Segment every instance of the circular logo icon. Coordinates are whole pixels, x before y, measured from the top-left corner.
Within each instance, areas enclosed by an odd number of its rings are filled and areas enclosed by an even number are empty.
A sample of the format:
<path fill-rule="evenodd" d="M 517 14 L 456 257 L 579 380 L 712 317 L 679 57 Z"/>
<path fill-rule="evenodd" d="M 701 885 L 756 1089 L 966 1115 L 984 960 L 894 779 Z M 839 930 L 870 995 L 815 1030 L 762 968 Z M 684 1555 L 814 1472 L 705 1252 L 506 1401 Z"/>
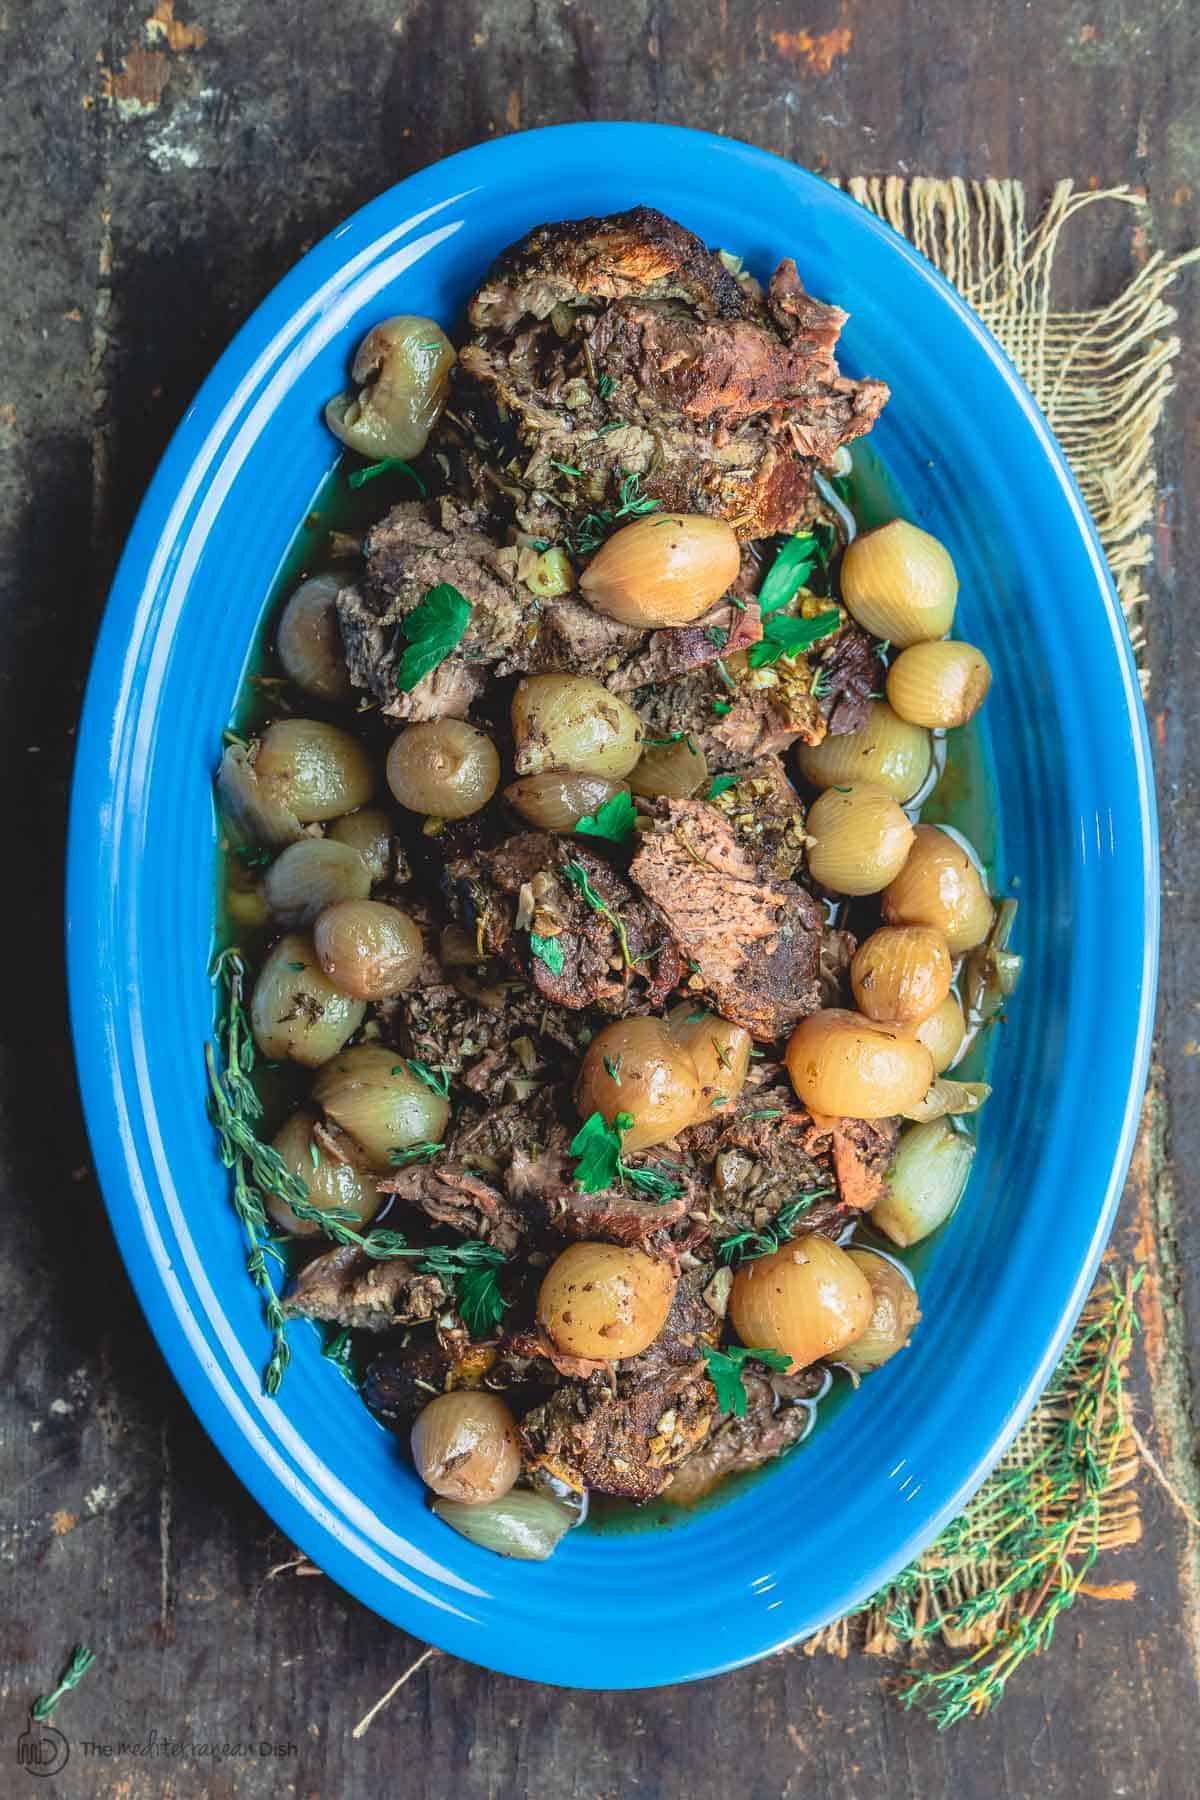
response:
<path fill-rule="evenodd" d="M 69 1760 L 70 1748 L 67 1738 L 56 1727 L 32 1720 L 17 1740 L 17 1760 L 19 1765 L 35 1776 L 51 1776 L 61 1771 Z"/>

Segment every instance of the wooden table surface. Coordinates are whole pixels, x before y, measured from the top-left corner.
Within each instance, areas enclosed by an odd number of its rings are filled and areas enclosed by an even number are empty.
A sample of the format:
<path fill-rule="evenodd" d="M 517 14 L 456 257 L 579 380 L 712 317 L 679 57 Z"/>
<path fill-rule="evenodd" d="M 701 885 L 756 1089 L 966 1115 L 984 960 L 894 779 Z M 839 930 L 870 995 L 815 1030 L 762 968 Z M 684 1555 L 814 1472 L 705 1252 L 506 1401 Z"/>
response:
<path fill-rule="evenodd" d="M 426 162 L 496 133 L 570 119 L 639 118 L 720 129 L 824 171 L 1020 177 L 1037 196 L 1058 176 L 1148 189 L 1152 243 L 1172 250 L 1200 240 L 1200 14 L 1184 0 L 1041 1 L 843 0 L 341 0 L 10 0 L 0 7 L 2 293 L 0 297 L 0 727 L 14 806 L 5 897 L 0 1163 L 6 1253 L 0 1281 L 0 1537 L 7 1580 L 0 1625 L 0 1788 L 23 1790 L 14 1750 L 26 1708 L 78 1637 L 98 1647 L 100 1662 L 58 1716 L 76 1751 L 53 1787 L 65 1794 L 520 1796 L 1009 1796 L 1197 1796 L 1197 1538 L 1155 1478 L 1143 1478 L 1145 1538 L 1108 1571 L 1139 1586 L 1132 1602 L 1085 1600 L 1062 1618 L 1051 1652 L 1022 1670 L 998 1714 L 941 1736 L 886 1696 L 882 1663 L 789 1654 L 721 1679 L 657 1692 L 592 1694 L 533 1687 L 435 1656 L 357 1742 L 350 1727 L 421 1650 L 319 1577 L 284 1568 L 294 1554 L 217 1458 L 159 1360 L 113 1248 L 78 1111 L 65 1015 L 59 929 L 64 815 L 77 709 L 106 585 L 140 494 L 189 397 L 237 325 L 300 253 L 351 209 Z M 1147 1133 L 1119 1230 L 1150 1258 L 1152 1284 L 1134 1391 L 1138 1426 L 1184 1504 L 1197 1501 L 1191 1430 L 1200 1317 L 1198 834 L 1198 493 L 1196 278 L 1178 288 L 1186 347 L 1162 453 L 1163 482 L 1150 630 L 1151 718 L 1159 755 L 1166 932 L 1160 1046 Z M 88 1760 L 81 1743 L 148 1736 L 291 1741 L 296 1752 L 280 1760 Z M 1131 264 L 1126 230 L 1073 232 L 1063 256 L 1064 299 L 1108 296 Z"/>

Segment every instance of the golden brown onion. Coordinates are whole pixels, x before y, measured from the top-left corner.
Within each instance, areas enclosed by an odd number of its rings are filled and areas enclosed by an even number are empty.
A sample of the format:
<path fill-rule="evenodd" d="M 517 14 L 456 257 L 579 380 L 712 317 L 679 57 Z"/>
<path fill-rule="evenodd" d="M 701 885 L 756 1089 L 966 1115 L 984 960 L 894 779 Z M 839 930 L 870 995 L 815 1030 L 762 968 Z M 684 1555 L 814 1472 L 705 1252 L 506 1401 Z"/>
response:
<path fill-rule="evenodd" d="M 835 1356 L 862 1335 L 870 1323 L 873 1307 L 871 1284 L 845 1251 L 824 1236 L 811 1234 L 793 1239 L 771 1255 L 744 1262 L 735 1275 L 729 1309 L 733 1325 L 745 1346 L 773 1351 L 789 1357 L 792 1372 L 823 1358 Z"/>
<path fill-rule="evenodd" d="M 634 1249 L 620 1245 L 584 1242 L 571 1245 L 554 1260 L 542 1282 L 537 1301 L 537 1318 L 559 1349 L 572 1356 L 613 1361 L 639 1354 L 655 1340 L 666 1320 L 677 1282 L 668 1265 Z"/>
<path fill-rule="evenodd" d="M 695 1120 L 700 1104 L 700 1081 L 694 1058 L 661 1019 L 637 1016 L 615 1021 L 600 1030 L 589 1045 L 580 1072 L 575 1099 L 582 1119 L 598 1110 L 610 1125 L 619 1113 L 628 1113 L 634 1121 L 623 1139 L 623 1147 L 630 1152 L 662 1143 Z"/>
<path fill-rule="evenodd" d="M 276 641 L 280 661 L 289 678 L 308 695 L 334 703 L 349 702 L 352 692 L 337 621 L 336 598 L 344 582 L 327 573 L 304 581 L 284 606 L 277 630 Z"/>
<path fill-rule="evenodd" d="M 435 320 L 415 315 L 400 315 L 383 321 L 368 332 L 356 351 L 350 375 L 360 391 L 336 395 L 325 407 L 326 424 L 343 443 L 371 460 L 393 457 L 408 460 L 420 454 L 444 405 L 449 374 L 457 354 Z"/>
<path fill-rule="evenodd" d="M 336 820 L 330 825 L 327 835 L 333 841 L 349 845 L 359 853 L 363 860 L 373 883 L 386 880 L 392 874 L 392 822 L 384 811 L 373 808 L 363 808 Z"/>
<path fill-rule="evenodd" d="M 479 811 L 491 798 L 499 784 L 500 759 L 491 738 L 462 720 L 446 718 L 411 725 L 394 740 L 387 758 L 387 781 L 396 800 L 408 810 L 445 819 L 461 819 Z"/>
<path fill-rule="evenodd" d="M 687 1000 L 674 1007 L 668 1015 L 667 1022 L 671 1034 L 691 1055 L 699 1078 L 700 1095 L 696 1116 L 698 1123 L 729 1110 L 742 1090 L 748 1070 L 753 1040 L 745 1029 L 708 1010 L 696 1000 Z"/>
<path fill-rule="evenodd" d="M 623 623 L 650 628 L 677 626 L 693 622 L 727 591 L 739 573 L 740 551 L 735 533 L 726 521 L 704 515 L 653 513 L 615 531 L 597 553 L 579 580 L 584 597 L 599 611 Z"/>
<path fill-rule="evenodd" d="M 424 953 L 421 930 L 407 914 L 386 903 L 359 898 L 328 906 L 317 918 L 313 935 L 317 956 L 326 975 L 342 990 L 368 1002 L 388 998 L 414 985 Z"/>
<path fill-rule="evenodd" d="M 432 1399 L 420 1412 L 412 1428 L 411 1445 L 416 1470 L 425 1485 L 442 1498 L 470 1505 L 497 1500 L 511 1489 L 522 1469 L 517 1427 L 509 1408 L 497 1394 L 481 1390 L 459 1389 Z"/>
<path fill-rule="evenodd" d="M 310 925 L 323 909 L 339 901 L 364 899 L 370 890 L 370 875 L 359 853 L 346 844 L 309 837 L 284 849 L 269 867 L 264 880 L 264 895 L 271 912 L 281 927 L 295 929 Z"/>
<path fill-rule="evenodd" d="M 375 775 L 366 751 L 356 738 L 339 728 L 320 721 L 290 718 L 274 722 L 261 737 L 254 767 L 260 787 L 265 786 L 304 823 L 333 819 L 368 802 L 375 787 Z"/>
<path fill-rule="evenodd" d="M 599 776 L 553 771 L 548 773 L 522 777 L 504 789 L 504 798 L 530 824 L 539 829 L 563 833 L 572 832 L 582 817 L 594 814 L 599 807 L 619 793 L 629 793 L 629 783 Z"/>
<path fill-rule="evenodd" d="M 324 1067 L 313 1088 L 312 1100 L 362 1148 L 374 1168 L 388 1169 L 391 1151 L 442 1140 L 449 1117 L 449 1103 L 414 1076 L 398 1053 L 377 1044 L 363 1044 L 344 1051 Z"/>
<path fill-rule="evenodd" d="M 298 841 L 305 836 L 304 826 L 296 815 L 286 797 L 286 784 L 276 780 L 260 781 L 256 767 L 256 751 L 239 742 L 226 746 L 217 777 L 217 792 L 222 813 L 236 841 L 243 844 L 275 847 Z"/>
<path fill-rule="evenodd" d="M 616 781 L 628 775 L 640 757 L 643 729 L 638 714 L 597 680 L 579 675 L 549 674 L 526 677 L 517 687 L 512 704 L 512 723 L 515 746 L 515 765 L 518 775 L 534 775 L 556 770 L 602 776 Z"/>
<path fill-rule="evenodd" d="M 884 788 L 899 804 L 908 802 L 924 784 L 932 763 L 932 745 L 928 732 L 899 718 L 885 701 L 871 701 L 867 723 L 857 731 L 827 736 L 819 745 L 797 745 L 796 760 L 802 776 L 813 785 L 822 789 L 864 783 Z"/>
<path fill-rule="evenodd" d="M 291 1115 L 271 1142 L 291 1174 L 305 1183 L 311 1203 L 324 1211 L 337 1212 L 346 1222 L 357 1227 L 371 1219 L 380 1205 L 379 1191 L 359 1147 L 333 1126 L 319 1124 L 316 1114 L 302 1107 Z M 300 1220 L 282 1197 L 270 1191 L 266 1193 L 267 1210 L 281 1228 L 298 1236 L 315 1236 L 321 1229 L 315 1221 Z"/>
<path fill-rule="evenodd" d="M 894 521 L 857 537 L 846 549 L 842 564 L 841 581 L 843 601 L 857 622 L 873 635 L 901 648 L 926 640 L 942 638 L 953 622 L 958 586 L 953 560 L 939 540 L 904 520 Z"/>
<path fill-rule="evenodd" d="M 944 936 L 938 932 L 923 926 L 883 927 L 862 942 L 851 963 L 851 985 L 859 1008 L 868 1018 L 916 1026 L 935 1013 L 949 994 L 953 966 Z"/>
<path fill-rule="evenodd" d="M 902 652 L 888 670 L 886 685 L 888 701 L 900 718 L 928 728 L 955 728 L 968 722 L 980 708 L 991 686 L 991 667 L 981 651 L 963 641 L 942 640 L 917 644 Z"/>
<path fill-rule="evenodd" d="M 784 1057 L 795 1091 L 811 1112 L 873 1120 L 901 1113 L 923 1098 L 933 1079 L 932 1060 L 927 1049 L 898 1026 L 881 1024 L 844 1009 L 823 1009 L 802 1020 L 792 1033 Z"/>
<path fill-rule="evenodd" d="M 250 1004 L 250 1021 L 256 1044 L 266 1058 L 276 1060 L 289 1059 L 313 1068 L 334 1056 L 363 1021 L 365 1005 L 337 989 L 320 970 L 311 938 L 292 933 L 280 939 L 265 959 L 255 983 Z"/>
<path fill-rule="evenodd" d="M 916 828 L 913 846 L 905 865 L 882 894 L 882 913 L 888 924 L 916 924 L 930 927 L 944 934 L 950 953 L 955 956 L 983 942 L 992 924 L 993 908 L 976 865 L 959 843 L 937 827 L 922 824 Z"/>
<path fill-rule="evenodd" d="M 703 751 L 690 736 L 685 735 L 672 742 L 647 745 L 629 777 L 629 785 L 634 794 L 647 797 L 689 798 L 708 782 L 707 762 Z"/>
<path fill-rule="evenodd" d="M 808 866 L 813 878 L 832 893 L 857 896 L 880 892 L 901 870 L 913 843 L 913 827 L 895 799 L 883 787 L 860 783 L 829 788 L 810 807 L 805 824 Z"/>
<path fill-rule="evenodd" d="M 935 1012 L 917 1026 L 913 1034 L 931 1053 L 935 1076 L 939 1076 L 954 1064 L 961 1050 L 966 1030 L 963 1010 L 957 994 L 951 991 Z"/>
<path fill-rule="evenodd" d="M 903 1271 L 885 1256 L 867 1249 L 851 1248 L 846 1252 L 870 1283 L 874 1304 L 870 1321 L 864 1333 L 839 1354 L 838 1360 L 859 1376 L 876 1370 L 908 1344 L 913 1330 L 921 1318 L 916 1290 Z"/>

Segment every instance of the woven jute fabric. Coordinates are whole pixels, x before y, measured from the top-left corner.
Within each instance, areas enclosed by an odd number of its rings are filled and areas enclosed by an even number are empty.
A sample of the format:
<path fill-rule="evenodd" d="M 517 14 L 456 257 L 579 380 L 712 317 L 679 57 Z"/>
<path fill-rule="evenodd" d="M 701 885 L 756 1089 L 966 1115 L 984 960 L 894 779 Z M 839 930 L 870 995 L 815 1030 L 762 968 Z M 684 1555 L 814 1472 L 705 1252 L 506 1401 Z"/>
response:
<path fill-rule="evenodd" d="M 1032 222 L 1022 183 L 857 177 L 843 184 L 851 196 L 906 236 L 962 292 L 1002 345 L 1038 400 L 1067 456 L 1098 530 L 1137 654 L 1157 497 L 1155 447 L 1179 343 L 1166 290 L 1198 252 L 1174 258 L 1144 252 L 1143 197 L 1127 189 L 1080 190 L 1063 180 Z M 1139 1272 L 1108 1263 L 1054 1381 L 993 1474 L 963 1513 L 917 1562 L 867 1606 L 809 1640 L 806 1648 L 845 1656 L 853 1649 L 912 1658 L 938 1640 L 958 1652 L 1001 1651 L 985 1663 L 969 1657 L 961 1666 L 964 1709 L 979 1708 L 978 1671 L 1041 1645 L 1060 1609 L 1082 1591 L 1105 1598 L 1131 1598 L 1132 1583 L 1105 1579 L 1097 1561 L 1137 1540 L 1142 1529 L 1135 1483 L 1140 1463 L 1126 1408 L 1125 1386 Z M 1133 273 L 1106 304 L 1089 310 L 1064 310 L 1055 302 L 1054 264 L 1067 231 L 1085 231 L 1113 207 L 1128 210 Z"/>

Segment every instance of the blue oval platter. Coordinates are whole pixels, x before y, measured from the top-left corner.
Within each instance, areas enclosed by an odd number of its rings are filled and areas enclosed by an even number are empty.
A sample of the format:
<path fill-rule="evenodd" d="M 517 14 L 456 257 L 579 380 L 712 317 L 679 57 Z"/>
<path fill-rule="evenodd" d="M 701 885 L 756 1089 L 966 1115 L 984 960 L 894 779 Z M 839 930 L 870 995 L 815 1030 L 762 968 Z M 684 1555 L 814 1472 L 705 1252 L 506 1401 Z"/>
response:
<path fill-rule="evenodd" d="M 561 127 L 488 142 L 407 179 L 340 226 L 284 278 L 232 342 L 184 418 L 149 489 L 118 571 L 95 655 L 78 748 L 70 842 L 69 955 L 77 1059 L 95 1159 L 117 1237 L 151 1329 L 214 1444 L 284 1532 L 331 1577 L 385 1618 L 446 1651 L 511 1674 L 564 1685 L 632 1688 L 706 1676 L 768 1654 L 825 1625 L 889 1580 L 961 1507 L 1007 1446 L 1054 1367 L 1098 1266 L 1130 1155 L 1148 1060 L 1157 950 L 1157 860 L 1148 739 L 1120 610 L 1082 500 L 1039 409 L 982 323 L 902 238 L 819 179 L 748 145 L 668 127 L 604 123 Z M 926 1258 L 916 1339 L 805 1445 L 731 1498 L 658 1531 L 573 1533 L 548 1564 L 509 1563 L 474 1547 L 436 1521 L 394 1439 L 376 1425 L 303 1326 L 278 1400 L 261 1391 L 267 1336 L 204 1104 L 203 1042 L 211 1033 L 216 835 L 211 780 L 266 596 L 335 453 L 320 408 L 342 386 L 353 345 L 376 320 L 402 310 L 453 322 L 494 254 L 536 223 L 621 209 L 653 204 L 763 274 L 790 253 L 810 290 L 851 313 L 839 350 L 847 372 L 884 377 L 893 396 L 871 440 L 918 522 L 948 543 L 961 575 L 959 631 L 984 649 L 996 674 L 985 727 L 999 794 L 995 886 L 1021 897 L 1022 985 L 1001 1032 L 981 1146 L 965 1200 Z"/>

